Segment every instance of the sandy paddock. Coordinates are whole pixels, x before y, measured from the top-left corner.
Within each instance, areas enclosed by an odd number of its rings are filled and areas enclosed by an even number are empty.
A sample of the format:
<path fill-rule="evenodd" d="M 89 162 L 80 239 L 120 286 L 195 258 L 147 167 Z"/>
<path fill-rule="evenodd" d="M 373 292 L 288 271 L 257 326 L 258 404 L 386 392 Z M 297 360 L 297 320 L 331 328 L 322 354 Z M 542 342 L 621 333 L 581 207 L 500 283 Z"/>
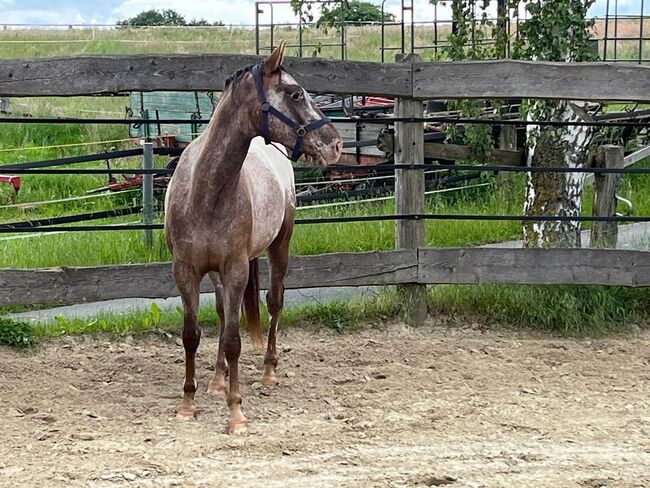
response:
<path fill-rule="evenodd" d="M 183 352 L 179 342 L 149 337 L 115 340 L 87 337 L 55 339 L 28 354 L 0 348 L 0 396 L 5 414 L 0 417 L 0 487 L 236 486 L 247 487 L 377 487 L 408 486 L 493 487 L 650 487 L 650 332 L 601 340 L 575 340 L 441 327 L 410 328 L 394 322 L 381 330 L 372 329 L 341 335 L 326 331 L 289 330 L 281 333 L 280 387 L 270 392 L 258 383 L 262 356 L 245 342 L 241 370 L 245 413 L 252 422 L 250 435 L 235 438 L 224 433 L 228 407 L 205 392 L 216 350 L 215 337 L 203 338 L 198 357 L 200 418 L 196 422 L 180 423 L 173 418 L 181 396 Z"/>

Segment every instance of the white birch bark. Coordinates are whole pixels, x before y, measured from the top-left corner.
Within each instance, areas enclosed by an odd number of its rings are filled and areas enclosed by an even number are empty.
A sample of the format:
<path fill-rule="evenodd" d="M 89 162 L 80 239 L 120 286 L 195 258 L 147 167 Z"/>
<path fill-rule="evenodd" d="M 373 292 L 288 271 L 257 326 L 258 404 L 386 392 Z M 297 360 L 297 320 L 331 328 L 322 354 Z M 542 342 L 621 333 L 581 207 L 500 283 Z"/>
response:
<path fill-rule="evenodd" d="M 568 173 L 527 173 L 527 182 L 524 209 L 525 215 L 538 215 L 577 216 L 581 215 L 584 180 L 584 173 Z M 583 168 L 588 158 L 588 150 L 593 134 L 592 128 L 584 126 L 569 126 L 567 127 L 548 127 L 539 129 L 534 148 L 529 156 L 528 166 L 541 167 Z M 580 221 L 526 221 L 524 225 L 524 247 L 580 247 Z M 565 122 L 586 121 L 591 118 L 578 105 L 562 100 L 545 119 Z"/>
<path fill-rule="evenodd" d="M 585 126 L 539 127 L 529 126 L 527 133 L 532 145 L 527 162 L 529 166 L 579 168 L 585 167 L 588 157 L 588 149 L 594 133 L 593 128 Z M 564 216 L 577 216 L 581 214 L 585 173 L 568 173 L 527 173 L 527 182 L 524 209 L 525 215 Z M 580 221 L 526 221 L 524 225 L 524 247 L 580 247 Z M 562 101 L 554 103 L 540 101 L 533 104 L 532 112 L 542 120 L 565 122 L 586 121 L 592 120 L 588 113 L 575 102 Z M 563 57 L 568 62 L 574 61 L 576 57 L 571 40 L 575 37 L 575 32 L 571 28 L 566 33 L 569 39 L 567 51 Z M 573 14 L 572 5 L 569 1 L 568 13 Z"/>

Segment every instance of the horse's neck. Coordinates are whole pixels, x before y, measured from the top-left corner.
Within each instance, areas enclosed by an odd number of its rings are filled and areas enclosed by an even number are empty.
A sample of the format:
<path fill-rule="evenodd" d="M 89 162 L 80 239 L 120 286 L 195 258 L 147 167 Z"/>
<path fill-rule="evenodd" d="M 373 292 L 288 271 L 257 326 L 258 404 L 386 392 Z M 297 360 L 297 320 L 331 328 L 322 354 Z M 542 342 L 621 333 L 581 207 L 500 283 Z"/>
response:
<path fill-rule="evenodd" d="M 194 167 L 192 173 L 192 191 L 195 196 L 204 202 L 208 199 L 218 196 L 224 188 L 233 186 L 237 182 L 243 164 L 248 152 L 251 141 L 256 135 L 245 110 L 238 106 L 232 98 L 232 94 L 228 93 L 219 103 L 202 137 L 202 145 L 193 163 Z"/>

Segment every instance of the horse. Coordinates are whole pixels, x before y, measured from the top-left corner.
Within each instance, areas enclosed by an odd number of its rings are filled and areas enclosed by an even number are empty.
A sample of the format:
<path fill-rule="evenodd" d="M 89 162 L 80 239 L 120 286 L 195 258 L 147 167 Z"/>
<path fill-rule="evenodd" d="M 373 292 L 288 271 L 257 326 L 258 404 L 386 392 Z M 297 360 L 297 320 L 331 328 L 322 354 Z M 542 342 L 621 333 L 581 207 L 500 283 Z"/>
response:
<path fill-rule="evenodd" d="M 266 250 L 270 274 L 267 302 L 270 320 L 261 384 L 272 389 L 278 384 L 276 373 L 277 364 L 276 337 L 279 315 L 283 307 L 284 285 L 296 204 L 292 164 L 302 154 L 318 165 L 325 166 L 337 162 L 341 153 L 341 140 L 337 130 L 316 106 L 308 94 L 282 66 L 285 45 L 282 41 L 269 57 L 260 64 L 240 69 L 228 79 L 222 96 L 205 131 L 185 148 L 169 185 L 165 200 L 165 237 L 172 256 L 172 274 L 182 299 L 184 314 L 182 340 L 185 352 L 185 377 L 182 400 L 176 416 L 181 420 L 194 420 L 197 416 L 195 366 L 195 355 L 200 342 L 201 332 L 197 324 L 200 284 L 206 273 L 214 285 L 217 311 L 220 321 L 219 343 L 214 375 L 208 386 L 208 392 L 226 398 L 229 409 L 227 432 L 231 434 L 245 434 L 249 424 L 241 409 L 238 363 L 241 350 L 239 329 L 240 311 L 244 311 L 253 342 L 262 345 L 259 310 L 258 256 Z M 291 161 L 287 156 L 291 147 Z"/>

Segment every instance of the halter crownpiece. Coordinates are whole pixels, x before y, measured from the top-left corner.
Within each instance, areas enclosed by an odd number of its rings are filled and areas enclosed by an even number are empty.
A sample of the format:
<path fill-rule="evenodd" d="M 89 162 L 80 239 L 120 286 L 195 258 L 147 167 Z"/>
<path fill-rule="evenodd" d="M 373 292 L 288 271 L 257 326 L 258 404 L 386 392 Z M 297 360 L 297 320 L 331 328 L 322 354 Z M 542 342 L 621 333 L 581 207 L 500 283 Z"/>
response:
<path fill-rule="evenodd" d="M 292 161 L 296 162 L 302 153 L 301 150 L 304 136 L 309 132 L 331 122 L 329 118 L 325 117 L 311 122 L 304 126 L 299 124 L 286 115 L 281 112 L 270 104 L 267 100 L 265 95 L 262 77 L 262 69 L 261 65 L 255 65 L 252 69 L 252 73 L 255 83 L 259 102 L 261 106 L 262 124 L 262 135 L 267 145 L 271 143 L 269 128 L 269 114 L 273 115 L 294 130 L 296 134 L 296 141 L 291 156 Z"/>

